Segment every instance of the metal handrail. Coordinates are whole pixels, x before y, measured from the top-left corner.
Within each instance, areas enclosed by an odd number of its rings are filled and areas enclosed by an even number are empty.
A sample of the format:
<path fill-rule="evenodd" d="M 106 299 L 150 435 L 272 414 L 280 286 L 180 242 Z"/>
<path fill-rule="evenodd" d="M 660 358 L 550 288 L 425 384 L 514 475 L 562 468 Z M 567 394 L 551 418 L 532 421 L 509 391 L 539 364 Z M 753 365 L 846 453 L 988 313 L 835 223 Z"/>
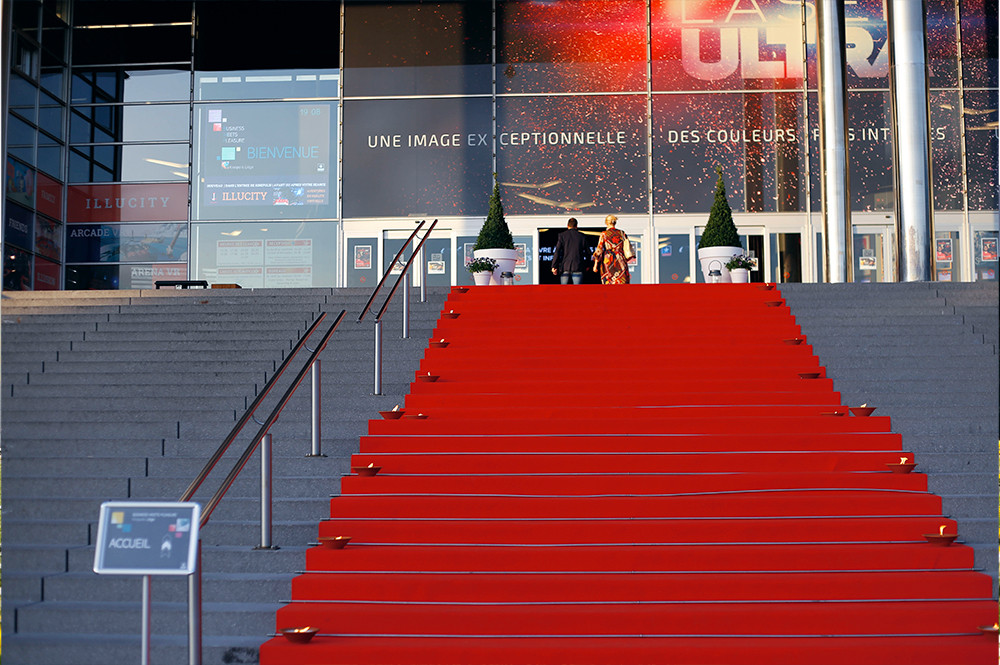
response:
<path fill-rule="evenodd" d="M 205 527 L 212 513 L 237 477 L 283 409 L 320 353 L 324 350 L 331 336 L 345 316 L 347 310 L 342 310 L 335 321 L 321 339 L 319 344 L 310 356 L 261 427 L 257 434 L 247 447 L 223 482 L 203 510 L 201 514 L 200 526 Z"/>
<path fill-rule="evenodd" d="M 249 420 L 253 417 L 254 412 L 265 398 L 295 356 L 305 343 L 309 337 L 326 316 L 324 311 L 298 340 L 287 357 L 283 361 L 271 378 L 266 382 L 261 391 L 248 408 L 196 477 L 180 497 L 179 501 L 189 501 L 193 496 Z"/>
<path fill-rule="evenodd" d="M 435 219 L 430 226 L 418 245 L 411 254 L 405 265 L 399 277 L 394 284 L 388 296 L 376 316 L 376 321 L 380 321 L 399 285 L 404 279 L 413 260 L 418 254 L 429 237 L 439 220 Z M 389 266 L 391 268 L 394 263 Z"/>
<path fill-rule="evenodd" d="M 359 324 L 363 319 L 369 310 L 375 299 L 398 260 L 410 243 L 426 222 L 426 220 L 422 220 L 410 235 L 389 264 L 385 272 L 376 286 L 367 302 L 361 312 L 357 320 Z"/>

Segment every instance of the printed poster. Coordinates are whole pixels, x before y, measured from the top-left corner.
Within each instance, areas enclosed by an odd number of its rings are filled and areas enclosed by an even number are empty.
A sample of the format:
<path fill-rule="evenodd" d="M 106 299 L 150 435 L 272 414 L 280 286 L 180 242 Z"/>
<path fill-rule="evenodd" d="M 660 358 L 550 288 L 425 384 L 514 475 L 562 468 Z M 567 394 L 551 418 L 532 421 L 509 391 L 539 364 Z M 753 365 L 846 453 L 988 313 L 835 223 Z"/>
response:
<path fill-rule="evenodd" d="M 998 238 L 981 238 L 981 261 L 986 262 L 994 262 L 998 260 Z"/>
<path fill-rule="evenodd" d="M 953 259 L 953 243 L 951 238 L 938 238 L 936 241 L 936 260 L 939 262 L 951 262 Z"/>
<path fill-rule="evenodd" d="M 219 240 L 217 244 L 217 254 L 216 258 L 217 266 L 261 266 L 264 261 L 264 240 Z"/>
<path fill-rule="evenodd" d="M 371 245 L 355 245 L 354 265 L 355 269 L 372 269 L 372 258 Z"/>

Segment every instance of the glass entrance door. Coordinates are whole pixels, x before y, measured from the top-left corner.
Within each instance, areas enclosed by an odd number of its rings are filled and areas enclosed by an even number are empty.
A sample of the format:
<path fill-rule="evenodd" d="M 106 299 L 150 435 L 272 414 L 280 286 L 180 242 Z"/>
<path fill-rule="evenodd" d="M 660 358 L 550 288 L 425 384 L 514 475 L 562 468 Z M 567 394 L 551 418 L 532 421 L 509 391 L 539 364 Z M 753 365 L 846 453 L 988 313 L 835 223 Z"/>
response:
<path fill-rule="evenodd" d="M 869 283 L 893 281 L 892 277 L 895 273 L 895 240 L 893 227 L 874 225 L 857 226 L 854 227 L 853 242 L 853 281 L 857 283 Z"/>
<path fill-rule="evenodd" d="M 438 226 L 424 245 L 424 265 L 420 266 L 415 259 L 410 269 L 410 283 L 415 286 L 419 286 L 425 274 L 428 286 L 450 286 L 452 282 L 453 262 L 451 231 Z M 387 264 L 381 267 L 383 272 L 413 231 L 399 230 L 385 230 L 383 235 L 384 260 Z M 423 230 L 408 246 L 393 269 L 393 274 L 398 274 L 423 236 Z"/>

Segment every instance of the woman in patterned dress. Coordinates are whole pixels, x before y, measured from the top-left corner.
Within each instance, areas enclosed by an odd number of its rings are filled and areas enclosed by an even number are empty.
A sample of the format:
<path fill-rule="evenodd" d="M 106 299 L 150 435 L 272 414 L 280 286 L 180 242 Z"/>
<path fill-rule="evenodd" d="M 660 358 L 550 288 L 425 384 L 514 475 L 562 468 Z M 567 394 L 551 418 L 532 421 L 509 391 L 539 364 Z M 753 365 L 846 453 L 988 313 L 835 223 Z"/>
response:
<path fill-rule="evenodd" d="M 594 271 L 600 273 L 603 284 L 630 284 L 630 277 L 627 260 L 625 256 L 624 243 L 629 242 L 626 234 L 616 228 L 617 219 L 616 215 L 608 215 L 605 220 L 606 230 L 602 232 L 597 246 L 593 256 Z"/>

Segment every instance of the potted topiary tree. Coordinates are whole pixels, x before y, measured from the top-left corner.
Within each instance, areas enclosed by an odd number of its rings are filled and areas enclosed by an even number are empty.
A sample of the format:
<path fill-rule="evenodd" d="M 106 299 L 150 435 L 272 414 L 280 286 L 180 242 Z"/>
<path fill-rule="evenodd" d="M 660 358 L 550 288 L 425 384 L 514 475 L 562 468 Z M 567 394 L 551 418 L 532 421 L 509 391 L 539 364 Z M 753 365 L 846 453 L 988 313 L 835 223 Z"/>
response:
<path fill-rule="evenodd" d="M 494 173 L 494 187 L 489 202 L 489 211 L 477 239 L 473 253 L 475 258 L 489 258 L 497 261 L 497 266 L 494 271 L 490 284 L 499 284 L 502 272 L 513 272 L 517 257 L 512 235 L 505 221 L 496 173 Z"/>
<path fill-rule="evenodd" d="M 737 229 L 733 221 L 731 208 L 728 202 L 721 167 L 717 165 L 715 169 L 718 175 L 714 201 L 710 213 L 709 218 L 698 245 L 698 256 L 705 280 L 710 282 L 709 271 L 718 268 L 722 274 L 721 282 L 732 282 L 726 263 L 733 257 L 743 253 Z"/>

